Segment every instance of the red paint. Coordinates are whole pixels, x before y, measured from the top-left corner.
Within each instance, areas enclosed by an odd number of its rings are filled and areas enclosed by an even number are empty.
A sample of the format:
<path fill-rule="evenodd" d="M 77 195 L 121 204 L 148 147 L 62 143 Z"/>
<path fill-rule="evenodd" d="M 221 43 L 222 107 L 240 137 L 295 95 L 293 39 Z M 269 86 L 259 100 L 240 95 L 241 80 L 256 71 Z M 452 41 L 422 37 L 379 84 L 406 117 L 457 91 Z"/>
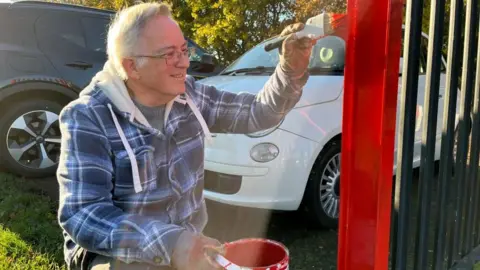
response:
<path fill-rule="evenodd" d="M 382 1 L 374 0 L 348 0 L 348 25 L 344 99 L 343 110 L 342 153 L 341 173 L 342 177 L 340 213 L 338 263 L 338 270 L 388 269 L 388 264 L 392 184 L 393 161 L 398 85 L 398 74 L 401 43 L 403 2 L 399 0 Z"/>
<path fill-rule="evenodd" d="M 263 239 L 244 239 L 225 244 L 225 258 L 232 262 L 234 264 L 242 267 L 246 267 L 255 270 L 263 270 L 267 269 L 272 270 L 284 270 L 288 269 L 289 256 L 287 248 L 283 245 L 274 241 Z"/>

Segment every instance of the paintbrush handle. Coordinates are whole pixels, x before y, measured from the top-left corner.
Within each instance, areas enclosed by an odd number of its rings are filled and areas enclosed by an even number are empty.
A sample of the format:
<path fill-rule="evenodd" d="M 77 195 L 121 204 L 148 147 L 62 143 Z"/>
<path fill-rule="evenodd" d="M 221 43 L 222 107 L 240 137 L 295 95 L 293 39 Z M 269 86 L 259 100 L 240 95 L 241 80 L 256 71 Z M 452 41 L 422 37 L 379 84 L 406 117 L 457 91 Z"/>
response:
<path fill-rule="evenodd" d="M 286 39 L 286 35 L 285 37 L 282 37 L 275 41 L 276 42 L 267 43 L 264 48 L 266 52 L 267 51 L 268 52 L 276 48 L 280 48 L 278 47 L 282 46 L 283 41 Z"/>
<path fill-rule="evenodd" d="M 282 44 L 284 41 L 288 36 L 284 36 L 277 39 L 276 41 L 268 43 L 264 46 L 265 51 L 270 51 L 276 48 L 278 48 L 282 46 Z M 311 39 L 316 41 L 317 40 L 321 38 L 326 37 L 324 35 L 318 36 L 309 35 L 308 33 L 302 30 L 303 31 L 300 31 L 293 34 L 295 34 L 297 39 L 300 39 L 306 37 L 310 37 Z"/>

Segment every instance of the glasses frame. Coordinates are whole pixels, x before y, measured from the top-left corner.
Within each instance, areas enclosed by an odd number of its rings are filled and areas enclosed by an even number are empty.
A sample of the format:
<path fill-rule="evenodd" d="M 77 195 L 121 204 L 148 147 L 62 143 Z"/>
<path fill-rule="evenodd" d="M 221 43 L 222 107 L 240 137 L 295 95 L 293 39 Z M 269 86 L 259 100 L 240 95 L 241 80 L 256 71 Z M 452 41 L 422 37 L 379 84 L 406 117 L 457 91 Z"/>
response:
<path fill-rule="evenodd" d="M 164 53 L 160 54 L 142 55 L 134 55 L 133 57 L 138 58 L 142 58 L 160 59 L 164 59 L 167 66 L 173 66 L 182 60 L 182 56 L 183 57 L 189 58 L 188 53 L 188 49 L 184 50 L 186 51 L 179 51 L 175 50 L 173 56 L 169 57 L 168 54 Z M 173 60 L 174 62 L 171 61 Z"/>

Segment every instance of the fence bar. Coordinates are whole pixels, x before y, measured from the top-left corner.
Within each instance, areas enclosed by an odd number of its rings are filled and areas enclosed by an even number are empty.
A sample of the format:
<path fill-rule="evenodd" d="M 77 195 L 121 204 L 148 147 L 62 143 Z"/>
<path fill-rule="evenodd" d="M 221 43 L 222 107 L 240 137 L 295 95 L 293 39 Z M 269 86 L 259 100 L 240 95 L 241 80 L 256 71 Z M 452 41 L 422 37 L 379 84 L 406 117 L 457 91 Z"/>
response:
<path fill-rule="evenodd" d="M 475 239 L 478 232 L 474 229 L 478 215 L 479 189 L 480 184 L 478 178 L 479 159 L 480 117 L 479 107 L 480 105 L 480 61 L 477 59 L 480 59 L 480 34 L 477 42 L 477 54 L 476 79 L 473 103 L 472 126 L 471 147 L 469 168 L 468 173 L 468 177 L 473 183 L 471 202 L 469 206 L 468 216 L 467 220 L 466 245 L 467 250 L 473 249 L 475 246 Z M 480 26 L 478 25 L 477 32 Z"/>
<path fill-rule="evenodd" d="M 467 181 L 471 182 L 472 187 L 470 192 L 470 196 L 467 196 L 470 200 L 467 204 L 468 214 L 466 222 L 467 223 L 467 227 L 465 235 L 465 241 L 464 250 L 465 252 L 473 248 L 472 238 L 473 234 L 472 230 L 474 218 L 473 216 L 478 210 L 477 206 L 478 200 L 478 193 L 476 193 L 478 184 L 477 174 L 478 176 L 478 152 L 479 144 L 478 139 L 480 136 L 480 122 L 478 109 L 479 103 L 479 99 L 480 89 L 478 85 L 480 82 L 478 79 L 479 74 L 478 69 L 480 61 L 477 60 L 477 65 L 476 72 L 477 82 L 475 86 L 475 90 L 473 96 L 473 105 L 472 126 L 472 130 L 470 156 L 470 160 L 468 168 L 468 176 Z M 478 50 L 478 44 L 477 47 L 477 56 L 476 58 L 480 57 L 480 50 Z"/>
<path fill-rule="evenodd" d="M 339 234 L 338 270 L 388 269 L 388 265 L 391 204 L 393 157 L 396 123 L 396 113 L 398 89 L 398 74 L 401 43 L 403 0 L 380 1 L 374 0 L 349 0 L 347 10 L 349 27 L 347 45 L 342 133 L 342 158 L 341 171 L 342 177 Z"/>
<path fill-rule="evenodd" d="M 395 262 L 393 262 L 395 269 L 407 269 L 407 256 L 408 246 L 410 202 L 410 196 L 412 188 L 412 170 L 413 148 L 415 128 L 415 120 L 417 100 L 421 35 L 421 30 L 423 7 L 423 0 L 407 0 L 406 19 L 404 49 L 404 63 L 402 81 L 402 91 L 400 107 L 400 119 L 398 129 L 399 129 L 397 165 L 394 206 L 396 211 L 398 211 L 398 219 L 396 243 Z"/>
<path fill-rule="evenodd" d="M 462 240 L 462 222 L 466 202 L 465 198 L 468 187 L 466 183 L 465 171 L 466 165 L 468 146 L 468 126 L 471 109 L 471 101 L 474 71 L 473 62 L 475 54 L 473 45 L 475 41 L 475 32 L 477 21 L 477 0 L 467 0 L 467 6 L 465 32 L 465 39 L 463 65 L 461 97 L 459 125 L 459 135 L 457 144 L 457 159 L 455 171 L 455 178 L 458 190 L 455 212 L 455 220 L 453 244 L 453 252 L 454 259 L 458 259 L 463 255 Z"/>
<path fill-rule="evenodd" d="M 420 166 L 419 193 L 419 208 L 417 221 L 415 263 L 413 269 L 422 270 L 427 269 L 429 226 L 431 203 L 431 196 L 433 183 L 435 149 L 436 141 L 439 92 L 442 61 L 443 30 L 445 10 L 445 0 L 435 0 L 431 2 L 430 28 L 428 48 L 427 69 L 424 104 L 426 119 L 423 123 L 422 145 Z"/>
<path fill-rule="evenodd" d="M 462 242 L 462 254 L 466 254 L 468 250 L 467 244 L 469 239 L 471 239 L 471 229 L 469 230 L 469 222 L 471 222 L 471 218 L 470 211 L 471 213 L 473 195 L 477 196 L 477 194 L 472 194 L 476 181 L 471 175 L 472 169 L 472 158 L 475 157 L 477 152 L 473 151 L 473 146 L 470 142 L 468 131 L 465 139 L 470 148 L 467 145 L 467 156 L 466 160 L 470 162 L 466 165 L 465 180 L 465 186 L 466 196 L 464 197 L 462 209 L 464 216 L 464 220 L 462 232 L 463 233 Z M 473 90 L 475 79 L 475 73 L 474 62 L 477 44 L 477 40 L 476 36 L 478 33 L 478 0 L 474 1 L 474 2 L 471 21 L 472 22 L 470 35 L 468 38 L 470 45 L 470 49 L 469 54 L 472 56 L 468 58 L 471 62 L 469 65 L 468 76 L 464 79 L 468 80 L 465 87 L 470 88 L 468 93 L 471 93 L 471 98 L 466 100 L 470 102 L 470 106 L 473 106 L 474 96 Z M 478 146 L 476 150 L 478 151 Z"/>
<path fill-rule="evenodd" d="M 443 127 L 440 165 L 438 197 L 437 199 L 438 205 L 436 209 L 436 225 L 434 250 L 433 269 L 444 269 L 444 265 L 445 247 L 448 215 L 449 189 L 449 183 L 451 183 L 453 163 L 453 158 L 452 154 L 453 150 L 455 122 L 458 88 L 458 76 L 460 68 L 461 31 L 462 21 L 461 19 L 463 7 L 463 0 L 452 0 L 450 10 L 450 24 L 448 42 L 447 71 L 443 123 Z"/>

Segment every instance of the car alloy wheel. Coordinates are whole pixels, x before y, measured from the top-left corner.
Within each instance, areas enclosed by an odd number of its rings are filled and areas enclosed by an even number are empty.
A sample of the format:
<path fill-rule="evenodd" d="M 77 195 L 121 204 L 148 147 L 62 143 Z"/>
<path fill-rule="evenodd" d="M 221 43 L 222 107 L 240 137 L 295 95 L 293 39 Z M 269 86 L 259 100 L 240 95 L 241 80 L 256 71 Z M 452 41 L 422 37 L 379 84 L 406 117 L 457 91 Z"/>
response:
<path fill-rule="evenodd" d="M 309 217 L 315 226 L 332 229 L 338 228 L 340 205 L 340 173 L 341 151 L 341 143 L 338 138 L 326 144 L 320 153 L 311 170 L 302 203 Z"/>
<path fill-rule="evenodd" d="M 41 110 L 34 110 L 26 113 L 17 118 L 11 125 L 7 132 L 6 141 L 7 148 L 12 158 L 19 164 L 30 169 L 45 169 L 56 165 L 59 159 L 61 136 L 58 121 L 58 114 L 49 111 Z"/>
<path fill-rule="evenodd" d="M 321 205 L 325 212 L 330 218 L 337 219 L 339 216 L 340 185 L 340 163 L 341 155 L 342 154 L 338 153 L 331 158 L 328 162 L 323 171 L 321 176 L 320 193 L 320 201 Z"/>

